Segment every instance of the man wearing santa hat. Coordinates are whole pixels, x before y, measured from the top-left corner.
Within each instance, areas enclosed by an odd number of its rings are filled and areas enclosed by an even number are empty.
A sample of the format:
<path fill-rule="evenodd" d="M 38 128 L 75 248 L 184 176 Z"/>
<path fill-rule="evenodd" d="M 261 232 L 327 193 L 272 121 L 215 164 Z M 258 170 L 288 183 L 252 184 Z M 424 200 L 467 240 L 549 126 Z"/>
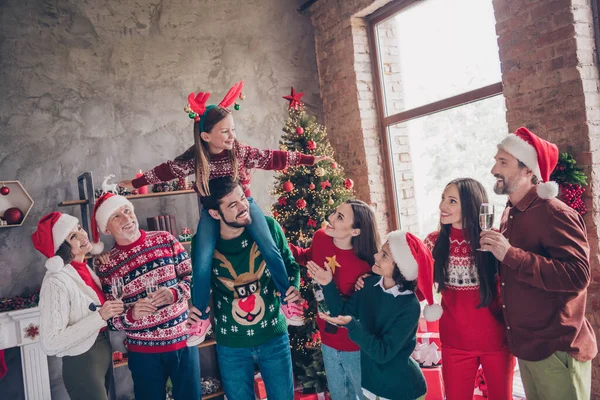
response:
<path fill-rule="evenodd" d="M 498 194 L 508 194 L 508 203 L 501 220 L 500 233 L 490 230 L 482 232 L 480 243 L 483 250 L 490 251 L 500 261 L 501 295 L 509 345 L 512 352 L 519 360 L 520 371 L 528 400 L 539 400 L 589 399 L 591 388 L 591 361 L 597 354 L 596 338 L 593 329 L 585 316 L 587 288 L 590 282 L 589 246 L 584 222 L 580 214 L 555 197 L 558 193 L 558 185 L 550 180 L 550 176 L 557 164 L 559 151 L 556 145 L 540 138 L 525 128 L 519 128 L 514 134 L 510 134 L 499 144 L 492 173 L 497 179 L 494 190 Z"/>
<path fill-rule="evenodd" d="M 174 399 L 201 399 L 200 370 L 198 348 L 186 346 L 187 334 L 188 301 L 190 297 L 191 265 L 188 255 L 175 237 L 168 232 L 160 231 L 147 232 L 140 230 L 132 203 L 123 196 L 106 193 L 96 201 L 92 221 L 92 234 L 95 243 L 92 252 L 96 254 L 102 251 L 104 245 L 99 241 L 100 233 L 112 235 L 117 243 L 109 252 L 109 261 L 99 264 L 97 272 L 108 300 L 113 298 L 112 286 L 116 278 L 123 278 L 122 299 L 126 307 L 126 312 L 109 320 L 109 328 L 125 331 L 129 357 L 128 364 L 133 379 L 135 398 L 165 400 L 167 378 L 171 378 Z"/>

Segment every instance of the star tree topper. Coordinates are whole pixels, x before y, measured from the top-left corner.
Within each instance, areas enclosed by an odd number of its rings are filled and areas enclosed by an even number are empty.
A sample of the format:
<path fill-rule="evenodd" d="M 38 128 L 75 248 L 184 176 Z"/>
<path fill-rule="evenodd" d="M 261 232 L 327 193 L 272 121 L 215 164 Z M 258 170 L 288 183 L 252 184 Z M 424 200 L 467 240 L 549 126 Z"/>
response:
<path fill-rule="evenodd" d="M 289 109 L 293 109 L 291 108 L 297 109 L 298 107 L 301 103 L 301 98 L 304 94 L 304 92 L 296 92 L 294 88 L 292 86 L 291 91 L 291 95 L 282 97 L 290 102 L 289 107 Z"/>

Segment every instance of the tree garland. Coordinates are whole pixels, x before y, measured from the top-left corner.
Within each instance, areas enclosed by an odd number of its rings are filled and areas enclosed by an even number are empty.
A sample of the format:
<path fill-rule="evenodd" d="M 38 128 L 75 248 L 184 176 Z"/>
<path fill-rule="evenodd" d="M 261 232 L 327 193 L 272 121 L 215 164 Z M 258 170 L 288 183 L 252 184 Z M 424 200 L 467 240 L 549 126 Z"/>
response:
<path fill-rule="evenodd" d="M 39 301 L 39 297 L 40 289 L 37 289 L 36 291 L 30 294 L 24 295 L 19 295 L 11 298 L 5 297 L 0 299 L 0 312 L 3 312 L 17 310 L 31 308 L 37 306 Z"/>

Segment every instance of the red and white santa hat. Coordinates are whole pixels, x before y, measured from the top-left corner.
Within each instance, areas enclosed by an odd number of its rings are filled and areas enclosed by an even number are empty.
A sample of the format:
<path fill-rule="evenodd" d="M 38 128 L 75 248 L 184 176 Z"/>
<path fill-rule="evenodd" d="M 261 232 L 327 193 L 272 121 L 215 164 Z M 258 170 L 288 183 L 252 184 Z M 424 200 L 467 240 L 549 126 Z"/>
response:
<path fill-rule="evenodd" d="M 59 256 L 55 255 L 60 246 L 65 242 L 70 232 L 74 230 L 79 225 L 79 220 L 71 215 L 65 214 L 58 212 L 51 212 L 40 219 L 37 229 L 31 237 L 34 247 L 49 259 L 45 263 L 46 268 L 50 271 L 57 272 L 65 266 L 64 260 Z"/>
<path fill-rule="evenodd" d="M 430 251 L 419 238 L 408 232 L 397 230 L 388 234 L 387 239 L 394 261 L 404 278 L 409 281 L 417 280 L 417 287 L 416 294 L 420 301 L 426 300 L 428 304 L 424 307 L 423 315 L 426 320 L 432 322 L 438 320 L 442 314 L 442 307 L 434 302 L 433 291 L 433 259 Z"/>
<path fill-rule="evenodd" d="M 558 196 L 558 185 L 555 181 L 550 181 L 550 176 L 557 164 L 559 155 L 558 147 L 554 144 L 543 139 L 530 132 L 527 128 L 521 127 L 513 134 L 509 134 L 498 146 L 498 148 L 507 152 L 531 169 L 536 176 L 541 182 L 537 186 L 537 193 L 540 198 L 549 199 Z"/>
<path fill-rule="evenodd" d="M 91 224 L 91 228 L 94 244 L 91 253 L 94 254 L 99 254 L 104 250 L 104 245 L 100 240 L 100 234 L 108 234 L 106 228 L 108 220 L 113 213 L 123 206 L 129 206 L 133 211 L 134 207 L 133 205 L 126 197 L 110 193 L 105 193 L 95 201 Z"/>

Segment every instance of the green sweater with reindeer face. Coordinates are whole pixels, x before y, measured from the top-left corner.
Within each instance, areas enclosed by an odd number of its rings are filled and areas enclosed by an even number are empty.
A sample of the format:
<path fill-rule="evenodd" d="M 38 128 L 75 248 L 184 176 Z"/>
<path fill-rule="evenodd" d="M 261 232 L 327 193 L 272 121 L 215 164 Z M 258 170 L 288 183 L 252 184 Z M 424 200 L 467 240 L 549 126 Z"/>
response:
<path fill-rule="evenodd" d="M 276 294 L 277 290 L 256 243 L 246 229 L 239 237 L 230 240 L 218 239 L 213 257 L 211 285 L 212 288 L 216 338 L 218 344 L 229 347 L 242 348 L 258 346 L 276 337 L 287 333 L 287 325 L 284 316 L 280 310 L 280 300 Z M 280 225 L 272 217 L 265 217 L 274 241 L 282 256 L 292 285 L 297 288 L 299 283 L 299 268 L 294 259 Z"/>

